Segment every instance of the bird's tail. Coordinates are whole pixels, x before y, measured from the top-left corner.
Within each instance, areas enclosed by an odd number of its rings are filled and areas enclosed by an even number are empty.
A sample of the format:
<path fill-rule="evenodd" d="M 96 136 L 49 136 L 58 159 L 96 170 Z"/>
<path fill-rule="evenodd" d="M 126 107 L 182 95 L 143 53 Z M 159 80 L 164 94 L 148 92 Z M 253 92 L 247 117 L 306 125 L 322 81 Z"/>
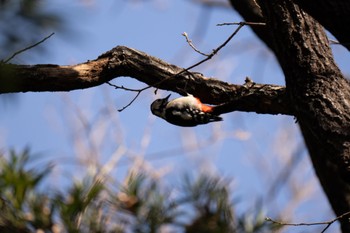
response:
<path fill-rule="evenodd" d="M 215 115 L 211 115 L 210 122 L 221 121 L 223 121 L 223 118 L 219 116 Z"/>

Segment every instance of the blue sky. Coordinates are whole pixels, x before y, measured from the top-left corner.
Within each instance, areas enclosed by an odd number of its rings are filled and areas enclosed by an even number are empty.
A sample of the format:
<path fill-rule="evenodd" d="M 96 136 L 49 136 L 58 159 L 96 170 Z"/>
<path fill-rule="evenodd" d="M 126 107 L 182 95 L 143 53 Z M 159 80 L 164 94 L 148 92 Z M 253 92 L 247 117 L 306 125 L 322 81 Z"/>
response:
<path fill-rule="evenodd" d="M 2 113 L 0 117 L 0 148 L 22 148 L 29 145 L 34 153 L 43 154 L 48 161 L 54 161 L 56 165 L 52 179 L 62 182 L 67 179 L 91 172 L 92 164 L 102 165 L 108 161 L 115 150 L 122 145 L 128 148 L 127 156 L 122 156 L 120 163 L 111 173 L 118 180 L 122 180 L 132 159 L 143 158 L 150 170 L 155 170 L 170 183 L 175 182 L 185 173 L 201 172 L 217 174 L 232 178 L 233 197 L 241 199 L 237 211 L 245 211 L 260 197 L 266 195 L 266 188 L 283 169 L 283 165 L 303 143 L 293 117 L 261 115 L 250 113 L 232 113 L 224 115 L 224 122 L 188 129 L 173 126 L 150 114 L 149 105 L 155 98 L 153 90 L 148 90 L 142 93 L 135 103 L 121 113 L 116 110 L 128 104 L 136 93 L 114 90 L 105 84 L 99 87 L 65 93 L 31 93 L 19 94 L 12 106 L 3 104 L 0 107 Z M 104 52 L 118 45 L 123 45 L 137 49 L 182 67 L 190 66 L 202 58 L 189 47 L 181 33 L 186 32 L 201 51 L 208 52 L 220 45 L 233 31 L 234 27 L 217 27 L 217 23 L 242 21 L 237 14 L 228 9 L 216 10 L 204 9 L 189 1 L 133 1 L 72 1 L 64 0 L 51 2 L 45 6 L 50 10 L 61 12 L 66 21 L 69 33 L 57 32 L 51 39 L 40 45 L 46 48 L 47 53 L 35 53 L 30 51 L 16 58 L 16 62 L 30 64 L 48 63 L 65 65 L 78 63 L 94 59 Z M 249 28 L 243 28 L 235 38 L 214 58 L 195 70 L 216 78 L 235 83 L 243 83 L 246 76 L 260 83 L 284 84 L 283 75 L 273 56 L 260 41 L 256 39 Z M 297 183 L 287 184 L 277 196 L 265 209 L 267 215 L 289 210 L 288 215 L 295 214 L 293 221 L 317 221 L 331 218 L 331 212 L 314 176 L 312 167 L 304 151 L 302 161 L 295 167 L 292 177 Z M 296 208 L 288 208 L 293 188 L 300 189 L 311 186 L 315 188 L 310 191 L 314 196 Z M 334 45 L 337 61 L 347 74 L 346 66 L 349 62 L 349 56 L 345 56 L 345 50 Z M 127 77 L 115 79 L 113 83 L 133 88 L 138 88 L 146 86 Z M 82 126 L 82 120 L 92 124 L 92 128 L 88 130 Z M 159 96 L 166 96 L 167 92 L 159 90 Z M 47 36 L 52 31 L 44 31 L 42 37 Z M 94 155 L 94 148 L 99 151 L 99 156 Z M 89 146 L 89 140 L 97 143 Z M 315 215 L 315 209 L 322 214 Z"/>

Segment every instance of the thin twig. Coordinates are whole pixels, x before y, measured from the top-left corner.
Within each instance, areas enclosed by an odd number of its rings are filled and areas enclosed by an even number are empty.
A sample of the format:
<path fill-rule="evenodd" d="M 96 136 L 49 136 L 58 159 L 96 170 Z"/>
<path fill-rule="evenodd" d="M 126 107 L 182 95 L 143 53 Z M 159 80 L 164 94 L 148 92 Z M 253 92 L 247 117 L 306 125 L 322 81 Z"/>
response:
<path fill-rule="evenodd" d="M 152 87 L 153 86 L 148 86 L 141 89 L 135 89 L 127 88 L 123 86 L 118 86 L 109 82 L 105 82 L 109 85 L 115 88 L 116 89 L 120 89 L 128 91 L 137 92 L 136 96 L 126 105 L 122 108 L 117 110 L 120 112 L 121 112 L 130 106 L 137 98 L 141 93 L 143 91 Z"/>
<path fill-rule="evenodd" d="M 336 40 L 330 39 L 329 40 L 330 44 L 333 45 L 333 44 L 336 45 L 341 45 L 345 46 L 350 44 L 350 43 L 342 43 Z"/>
<path fill-rule="evenodd" d="M 241 23 L 236 23 L 239 25 L 235 31 L 218 47 L 211 52 L 206 58 L 183 70 L 176 74 L 175 76 L 179 75 L 185 72 L 188 72 L 189 70 L 194 68 L 209 60 L 219 52 L 222 48 L 226 46 L 231 39 L 237 34 L 242 27 L 246 25 L 246 23 L 244 22 L 239 22 Z"/>
<path fill-rule="evenodd" d="M 217 24 L 217 26 L 221 26 L 234 25 L 240 25 L 242 24 L 252 26 L 266 26 L 266 23 L 260 22 L 235 22 L 231 23 L 225 23 Z"/>
<path fill-rule="evenodd" d="M 186 39 L 187 42 L 193 50 L 202 55 L 208 57 L 209 55 L 210 54 L 206 54 L 202 52 L 195 47 L 192 42 L 193 41 L 189 39 L 187 34 L 188 33 L 184 32 L 182 34 Z"/>
<path fill-rule="evenodd" d="M 226 9 L 231 9 L 231 4 L 230 6 L 229 2 L 225 1 L 209 0 L 192 0 L 193 3 L 202 4 L 202 6 L 209 7 L 218 7 Z"/>
<path fill-rule="evenodd" d="M 147 86 L 147 87 L 140 89 L 133 89 L 122 86 L 120 86 L 113 84 L 109 82 L 106 82 L 107 84 L 115 88 L 116 89 L 120 89 L 128 91 L 137 92 L 138 92 L 142 91 L 151 87 Z"/>
<path fill-rule="evenodd" d="M 330 44 L 337 44 L 337 45 L 341 44 L 339 41 L 331 39 L 329 39 Z"/>
<path fill-rule="evenodd" d="M 48 36 L 44 38 L 38 42 L 25 48 L 18 51 L 12 54 L 9 58 L 4 61 L 3 62 L 3 63 L 7 63 L 11 60 L 16 56 L 19 54 L 24 52 L 37 46 L 45 41 L 55 34 L 54 32 L 52 33 Z"/>
<path fill-rule="evenodd" d="M 266 221 L 269 221 L 276 224 L 287 226 L 305 226 L 322 225 L 328 225 L 320 232 L 323 233 L 332 225 L 330 224 L 332 224 L 337 221 L 345 217 L 346 216 L 350 215 L 350 211 L 349 211 L 329 221 L 320 222 L 306 223 L 287 223 L 274 220 L 268 217 L 265 218 Z"/>

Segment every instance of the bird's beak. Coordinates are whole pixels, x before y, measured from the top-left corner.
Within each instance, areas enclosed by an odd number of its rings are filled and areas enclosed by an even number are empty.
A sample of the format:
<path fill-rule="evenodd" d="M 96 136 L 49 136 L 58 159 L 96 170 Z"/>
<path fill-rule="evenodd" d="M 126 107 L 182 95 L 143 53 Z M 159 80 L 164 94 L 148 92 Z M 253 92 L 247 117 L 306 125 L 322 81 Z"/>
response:
<path fill-rule="evenodd" d="M 168 100 L 171 95 L 170 93 L 168 96 L 163 99 L 167 101 L 168 101 Z"/>

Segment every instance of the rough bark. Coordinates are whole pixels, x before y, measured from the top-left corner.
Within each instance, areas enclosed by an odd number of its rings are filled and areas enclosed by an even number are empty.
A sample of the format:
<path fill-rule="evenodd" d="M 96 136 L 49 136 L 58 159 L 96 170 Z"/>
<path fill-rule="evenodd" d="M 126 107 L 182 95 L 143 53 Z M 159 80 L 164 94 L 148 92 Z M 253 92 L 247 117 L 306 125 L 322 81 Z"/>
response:
<path fill-rule="evenodd" d="M 294 2 L 298 4 L 304 11 L 308 13 L 312 16 L 337 38 L 340 43 L 350 51 L 350 28 L 346 25 L 350 25 L 350 19 L 349 15 L 350 9 L 350 1 L 346 0 L 336 0 L 338 1 L 330 0 L 295 0 Z M 262 14 L 261 10 L 257 5 L 255 0 L 230 0 L 231 4 L 240 14 L 246 21 L 251 22 L 266 22 Z M 252 27 L 252 29 L 267 46 L 273 49 L 272 42 L 270 35 L 263 27 Z"/>
<path fill-rule="evenodd" d="M 305 140 L 317 175 L 328 198 L 335 212 L 338 216 L 350 210 L 350 84 L 344 77 L 334 62 L 331 50 L 329 46 L 327 37 L 322 27 L 310 16 L 304 12 L 291 0 L 280 1 L 276 0 L 260 1 L 261 6 L 273 39 L 275 53 L 281 65 L 285 75 L 287 92 Z M 350 232 L 350 222 L 345 218 L 340 220 L 343 232 Z"/>
<path fill-rule="evenodd" d="M 349 50 L 350 50 L 350 19 L 349 15 L 350 9 L 350 1 L 346 0 L 306 0 L 294 0 L 301 8 L 312 16 L 318 21 L 329 31 L 337 38 L 339 42 Z"/>
<path fill-rule="evenodd" d="M 190 93 L 200 98 L 203 102 L 211 104 L 223 104 L 217 109 L 217 113 L 225 113 L 235 111 L 235 110 L 270 114 L 281 114 L 292 115 L 284 87 L 275 85 L 258 84 L 248 81 L 243 85 L 230 84 L 213 78 L 208 78 L 197 72 L 191 72 L 134 49 L 122 46 L 119 46 L 98 57 L 97 59 L 80 64 L 69 66 L 62 66 L 49 64 L 45 65 L 36 65 L 32 66 L 24 65 L 10 65 L 4 64 L 0 65 L 0 93 L 6 93 L 36 91 L 69 91 L 97 86 L 121 76 L 126 76 L 134 78 L 151 86 L 166 90 L 177 92 L 183 95 Z"/>
<path fill-rule="evenodd" d="M 265 22 L 265 20 L 262 14 L 262 12 L 260 8 L 257 4 L 255 0 L 230 0 L 230 2 L 234 9 L 243 17 L 246 22 Z M 257 26 L 252 26 L 252 29 L 255 33 L 269 48 L 273 50 L 274 49 L 271 35 L 266 28 L 267 27 Z"/>

